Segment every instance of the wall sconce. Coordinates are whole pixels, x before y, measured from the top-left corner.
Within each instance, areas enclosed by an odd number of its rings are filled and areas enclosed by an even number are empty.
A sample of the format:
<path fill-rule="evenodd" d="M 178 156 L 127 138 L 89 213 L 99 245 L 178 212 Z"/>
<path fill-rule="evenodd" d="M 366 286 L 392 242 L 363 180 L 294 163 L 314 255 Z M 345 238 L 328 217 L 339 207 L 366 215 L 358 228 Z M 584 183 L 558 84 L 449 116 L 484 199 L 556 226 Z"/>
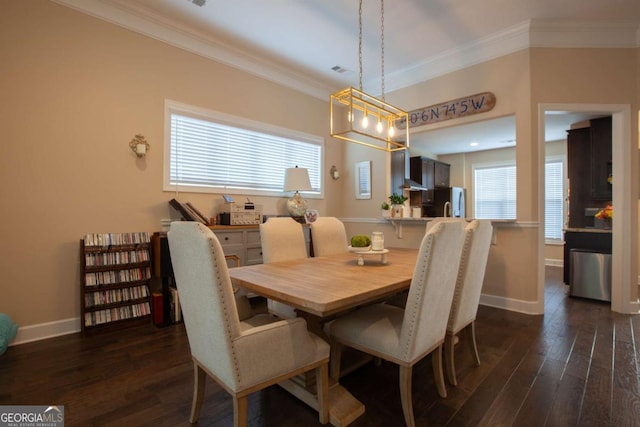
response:
<path fill-rule="evenodd" d="M 147 151 L 150 149 L 150 145 L 142 134 L 136 134 L 134 138 L 129 142 L 129 146 L 134 153 L 135 153 L 138 158 L 141 158 L 145 156 Z"/>
<path fill-rule="evenodd" d="M 330 172 L 330 176 L 331 176 L 333 180 L 338 180 L 340 176 L 336 166 L 334 165 L 332 165 L 329 172 Z"/>

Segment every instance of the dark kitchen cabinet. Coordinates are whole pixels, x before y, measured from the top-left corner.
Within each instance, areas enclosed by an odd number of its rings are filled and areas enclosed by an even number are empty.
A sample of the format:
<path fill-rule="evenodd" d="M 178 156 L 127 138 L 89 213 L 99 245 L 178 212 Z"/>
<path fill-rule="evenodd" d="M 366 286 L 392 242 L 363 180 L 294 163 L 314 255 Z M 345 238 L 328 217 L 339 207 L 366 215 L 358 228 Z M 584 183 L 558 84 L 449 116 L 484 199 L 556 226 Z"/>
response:
<path fill-rule="evenodd" d="M 611 117 L 590 120 L 590 127 L 569 130 L 567 138 L 567 152 L 569 187 L 569 227 L 574 228 L 593 227 L 593 214 L 587 211 L 596 208 L 603 208 L 612 198 L 612 185 L 609 180 L 612 170 L 612 136 Z"/>
<path fill-rule="evenodd" d="M 591 186 L 590 179 L 584 177 L 590 177 L 591 171 L 591 133 L 590 128 L 580 128 L 568 131 L 567 142 L 567 154 L 569 186 L 570 191 L 569 216 L 569 227 L 582 228 L 586 226 L 585 221 L 585 207 L 588 207 L 587 203 L 591 198 Z"/>
<path fill-rule="evenodd" d="M 612 172 L 612 121 L 611 117 L 602 118 L 591 120 L 591 197 L 595 200 L 612 200 L 612 186 L 609 179 Z"/>
<path fill-rule="evenodd" d="M 439 161 L 434 161 L 434 187 L 446 188 L 450 187 L 450 165 Z"/>
<path fill-rule="evenodd" d="M 425 188 L 432 189 L 440 187 L 450 187 L 450 165 L 440 161 L 424 157 L 412 157 L 410 160 L 410 178 L 415 181 L 421 183 Z"/>
<path fill-rule="evenodd" d="M 435 160 L 423 157 L 410 157 L 410 178 L 429 190 L 423 191 L 412 192 L 410 204 L 414 205 L 431 205 L 433 202 L 433 189 L 435 185 L 434 164 Z"/>
<path fill-rule="evenodd" d="M 420 201 L 423 206 L 432 204 L 433 200 L 434 188 L 450 187 L 450 165 L 440 161 L 425 157 L 416 156 L 410 158 L 410 178 L 425 187 L 428 191 L 420 191 Z M 416 203 L 412 200 L 412 204 Z"/>
<path fill-rule="evenodd" d="M 403 194 L 403 189 L 405 176 L 405 172 L 407 169 L 407 163 L 408 157 L 405 153 L 406 150 L 397 151 L 391 152 L 391 193 Z"/>

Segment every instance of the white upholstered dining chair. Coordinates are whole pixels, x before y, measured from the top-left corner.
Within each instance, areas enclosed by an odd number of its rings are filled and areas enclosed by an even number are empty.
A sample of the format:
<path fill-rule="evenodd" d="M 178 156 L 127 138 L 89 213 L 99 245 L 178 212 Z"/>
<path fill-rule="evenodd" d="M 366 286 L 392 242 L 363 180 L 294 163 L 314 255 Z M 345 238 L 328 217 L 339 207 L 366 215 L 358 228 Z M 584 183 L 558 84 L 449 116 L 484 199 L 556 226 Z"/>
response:
<path fill-rule="evenodd" d="M 466 226 L 467 222 L 464 218 L 442 217 L 435 217 L 427 222 L 425 229 L 425 232 L 427 232 L 434 226 L 442 222 L 457 222 L 465 226 Z M 408 297 L 408 291 L 403 291 L 387 299 L 386 303 L 397 306 L 403 308 L 406 306 L 406 302 Z"/>
<path fill-rule="evenodd" d="M 303 318 L 276 321 L 273 316 L 265 315 L 256 322 L 261 326 L 254 326 L 253 318 L 240 321 L 222 247 L 213 232 L 199 222 L 172 222 L 168 236 L 172 263 L 183 312 L 183 316 L 194 365 L 194 388 L 190 422 L 195 423 L 198 419 L 204 395 L 204 390 L 207 374 L 233 397 L 234 426 L 243 426 L 247 424 L 248 395 L 294 376 L 315 369 L 317 387 L 319 422 L 328 423 L 328 374 L 329 346 L 325 341 L 308 331 Z"/>
<path fill-rule="evenodd" d="M 347 239 L 347 235 L 344 224 L 337 217 L 318 217 L 310 226 L 314 252 L 314 256 L 326 256 L 336 254 L 344 253 L 348 252 L 348 247 L 349 243 Z"/>
<path fill-rule="evenodd" d="M 459 222 L 443 222 L 432 227 L 425 235 L 421 243 L 409 290 L 409 295 L 405 309 L 387 304 L 377 304 L 364 307 L 337 319 L 330 326 L 332 348 L 331 363 L 331 376 L 335 379 L 339 378 L 342 346 L 348 346 L 399 365 L 400 373 L 400 393 L 406 426 L 415 426 L 412 403 L 412 367 L 427 355 L 432 353 L 433 370 L 439 395 L 443 397 L 447 395 L 442 366 L 442 348 L 445 338 L 446 328 L 454 292 L 459 263 L 465 234 L 463 224 Z"/>
<path fill-rule="evenodd" d="M 308 254 L 303 232 L 302 225 L 290 217 L 272 217 L 259 226 L 263 261 L 265 263 L 294 260 L 307 258 Z M 267 302 L 269 312 L 281 318 L 290 318 L 297 317 L 294 308 L 280 302 L 269 299 Z"/>
<path fill-rule="evenodd" d="M 452 306 L 447 327 L 445 343 L 445 365 L 449 382 L 453 385 L 457 385 L 454 358 L 454 348 L 457 341 L 457 336 L 461 331 L 470 332 L 464 336 L 470 345 L 477 366 L 481 365 L 477 349 L 475 333 L 475 323 L 491 241 L 493 228 L 490 220 L 474 220 L 465 227 L 465 238 Z"/>

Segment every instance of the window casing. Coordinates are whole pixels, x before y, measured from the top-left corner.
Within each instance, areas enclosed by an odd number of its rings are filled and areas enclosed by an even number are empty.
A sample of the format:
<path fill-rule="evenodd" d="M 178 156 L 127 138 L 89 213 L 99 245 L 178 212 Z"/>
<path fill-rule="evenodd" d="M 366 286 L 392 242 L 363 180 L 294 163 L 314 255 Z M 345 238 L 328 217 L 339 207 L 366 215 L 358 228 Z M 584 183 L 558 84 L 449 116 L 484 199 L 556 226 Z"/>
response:
<path fill-rule="evenodd" d="M 241 194 L 267 196 L 281 196 L 287 194 L 283 190 L 285 168 L 300 166 L 308 169 L 312 190 L 300 192 L 311 198 L 323 198 L 321 173 L 323 164 L 324 144 L 323 138 L 270 125 L 170 101 L 165 102 L 165 140 L 164 191 L 181 191 Z"/>

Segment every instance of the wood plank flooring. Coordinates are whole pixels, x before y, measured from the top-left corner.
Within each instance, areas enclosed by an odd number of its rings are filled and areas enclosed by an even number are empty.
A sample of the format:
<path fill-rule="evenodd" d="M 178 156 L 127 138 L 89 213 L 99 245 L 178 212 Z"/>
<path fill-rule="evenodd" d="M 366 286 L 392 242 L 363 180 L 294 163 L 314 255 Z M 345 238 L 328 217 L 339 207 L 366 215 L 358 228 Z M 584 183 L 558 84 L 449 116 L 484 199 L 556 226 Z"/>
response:
<path fill-rule="evenodd" d="M 476 329 L 481 366 L 477 368 L 464 341 L 455 349 L 459 386 L 448 388 L 448 398 L 438 398 L 428 357 L 415 367 L 413 378 L 414 411 L 417 426 L 640 426 L 640 317 L 612 313 L 608 304 L 566 297 L 561 268 L 548 267 L 545 316 L 531 316 L 480 306 Z M 160 329 L 144 325 L 115 332 L 108 332 L 84 338 L 77 334 L 11 347 L 0 359 L 0 404 L 64 404 L 66 426 L 187 426 L 192 392 L 192 368 L 186 335 L 182 324 Z M 383 362 L 381 366 L 369 364 L 343 378 L 340 382 L 365 404 L 366 412 L 352 426 L 403 426 L 397 367 Z M 275 385 L 249 398 L 249 422 L 251 426 L 318 426 L 316 413 Z M 200 420 L 200 426 L 231 426 L 233 414 L 231 398 L 209 379 Z"/>

